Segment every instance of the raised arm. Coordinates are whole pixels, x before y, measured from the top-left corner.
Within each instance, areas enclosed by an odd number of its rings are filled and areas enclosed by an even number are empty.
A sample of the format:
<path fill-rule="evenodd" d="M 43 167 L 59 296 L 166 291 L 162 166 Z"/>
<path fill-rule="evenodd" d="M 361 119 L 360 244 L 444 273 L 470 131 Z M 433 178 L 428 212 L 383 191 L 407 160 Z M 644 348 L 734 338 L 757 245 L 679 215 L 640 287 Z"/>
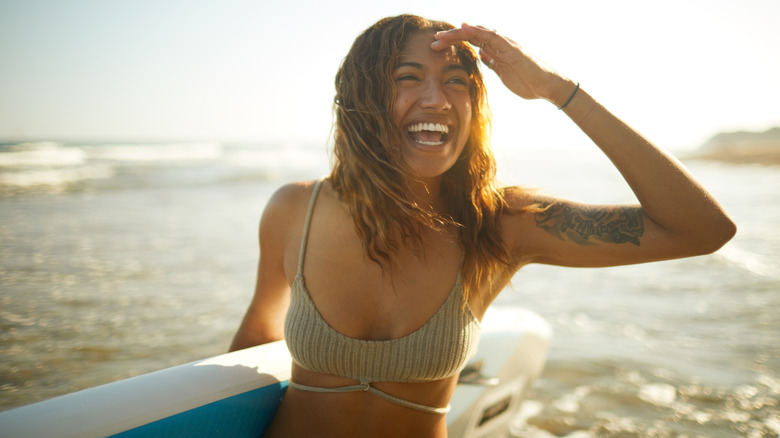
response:
<path fill-rule="evenodd" d="M 459 41 L 466 41 L 480 48 L 480 57 L 501 79 L 512 92 L 526 99 L 545 99 L 560 107 L 607 156 L 621 173 L 637 197 L 641 206 L 591 206 L 558 199 L 533 199 L 520 193 L 509 198 L 516 207 L 537 203 L 543 210 L 508 220 L 507 241 L 525 261 L 578 266 L 605 266 L 674 258 L 708 253 L 716 250 L 731 238 L 736 230 L 735 225 L 717 202 L 674 157 L 651 143 L 601 105 L 573 81 L 556 72 L 527 53 L 515 42 L 487 29 L 464 24 L 462 28 L 439 33 L 432 49 L 437 50 Z"/>

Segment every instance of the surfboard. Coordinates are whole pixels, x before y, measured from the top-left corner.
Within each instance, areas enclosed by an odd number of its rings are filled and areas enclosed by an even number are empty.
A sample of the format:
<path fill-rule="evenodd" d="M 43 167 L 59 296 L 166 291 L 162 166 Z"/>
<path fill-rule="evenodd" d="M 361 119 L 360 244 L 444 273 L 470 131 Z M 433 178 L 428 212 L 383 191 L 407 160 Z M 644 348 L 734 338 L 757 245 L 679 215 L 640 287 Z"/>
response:
<path fill-rule="evenodd" d="M 194 362 L 72 393 L 0 413 L 0 435 L 10 438 L 65 437 L 118 437 L 125 438 L 148 437 L 259 437 L 271 421 L 289 383 L 291 358 L 284 342 L 279 341 Z M 552 331 L 546 321 L 535 313 L 523 309 L 495 307 L 490 309 L 483 319 L 482 335 L 477 353 L 462 372 L 451 403 L 453 409 L 447 414 L 448 436 L 469 438 L 492 437 L 507 429 L 519 410 L 524 393 L 543 368 Z"/>

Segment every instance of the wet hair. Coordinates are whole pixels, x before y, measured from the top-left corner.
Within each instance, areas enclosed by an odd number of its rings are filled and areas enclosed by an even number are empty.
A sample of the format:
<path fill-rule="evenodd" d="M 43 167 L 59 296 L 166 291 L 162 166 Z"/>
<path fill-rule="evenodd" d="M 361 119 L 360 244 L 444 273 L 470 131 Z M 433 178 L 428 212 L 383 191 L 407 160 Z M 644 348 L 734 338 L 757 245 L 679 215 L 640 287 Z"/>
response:
<path fill-rule="evenodd" d="M 394 74 L 403 46 L 413 34 L 454 29 L 451 24 L 411 15 L 401 15 L 380 20 L 358 36 L 336 75 L 335 120 L 333 135 L 333 166 L 330 178 L 333 188 L 348 206 L 357 233 L 369 258 L 383 266 L 392 266 L 392 256 L 401 245 L 422 250 L 421 230 L 425 228 L 440 229 L 446 226 L 457 226 L 464 253 L 461 273 L 465 296 L 485 288 L 501 287 L 509 280 L 515 264 L 499 233 L 499 219 L 506 206 L 503 190 L 497 184 L 495 159 L 489 145 L 490 117 L 485 88 L 474 49 L 462 42 L 454 47 L 469 77 L 469 90 L 472 110 L 470 131 L 466 145 L 456 162 L 443 176 L 442 187 L 448 214 L 440 214 L 428 207 L 418 205 L 410 196 L 414 176 L 402 155 L 402 131 L 392 118 L 396 92 Z"/>

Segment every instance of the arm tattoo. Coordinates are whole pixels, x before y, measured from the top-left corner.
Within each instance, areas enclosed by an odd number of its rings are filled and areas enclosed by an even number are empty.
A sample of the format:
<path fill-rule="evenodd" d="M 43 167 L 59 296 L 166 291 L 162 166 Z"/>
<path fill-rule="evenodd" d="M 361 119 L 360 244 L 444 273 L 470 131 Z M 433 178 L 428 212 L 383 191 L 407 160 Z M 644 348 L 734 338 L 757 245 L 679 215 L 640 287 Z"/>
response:
<path fill-rule="evenodd" d="M 542 204 L 543 210 L 535 213 L 536 225 L 562 240 L 569 240 L 584 245 L 595 244 L 590 239 L 591 235 L 595 240 L 611 243 L 631 243 L 640 247 L 640 238 L 643 234 L 644 230 L 642 209 L 633 207 L 574 207 L 570 205 L 561 203 L 552 203 L 550 204 Z"/>

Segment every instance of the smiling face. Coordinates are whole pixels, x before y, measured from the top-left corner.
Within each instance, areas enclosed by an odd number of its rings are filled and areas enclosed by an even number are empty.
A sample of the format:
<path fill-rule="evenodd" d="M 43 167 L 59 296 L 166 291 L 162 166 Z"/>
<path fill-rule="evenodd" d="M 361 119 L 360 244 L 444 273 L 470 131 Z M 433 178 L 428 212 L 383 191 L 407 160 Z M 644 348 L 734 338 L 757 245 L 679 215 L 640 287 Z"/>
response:
<path fill-rule="evenodd" d="M 400 54 L 399 62 L 393 74 L 396 90 L 392 113 L 393 120 L 401 131 L 403 157 L 415 176 L 422 179 L 437 179 L 453 166 L 463 150 L 468 139 L 471 126 L 472 103 L 469 91 L 469 75 L 463 66 L 455 48 L 439 52 L 430 49 L 430 45 L 434 40 L 432 32 L 418 32 L 410 36 Z"/>

